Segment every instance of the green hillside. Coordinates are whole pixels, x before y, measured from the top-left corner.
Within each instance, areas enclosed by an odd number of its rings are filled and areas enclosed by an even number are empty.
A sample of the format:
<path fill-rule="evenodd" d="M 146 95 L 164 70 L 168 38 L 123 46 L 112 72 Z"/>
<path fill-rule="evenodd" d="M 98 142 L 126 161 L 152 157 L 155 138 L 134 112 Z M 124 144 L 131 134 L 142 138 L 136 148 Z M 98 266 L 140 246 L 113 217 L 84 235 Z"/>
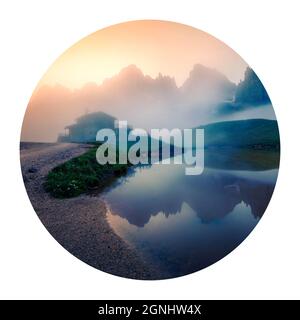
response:
<path fill-rule="evenodd" d="M 204 128 L 205 140 L 205 147 L 251 147 L 260 149 L 271 148 L 275 148 L 279 149 L 280 143 L 277 121 L 273 120 L 259 119 L 251 119 L 247 120 L 230 121 L 214 123 L 198 127 L 200 128 Z"/>

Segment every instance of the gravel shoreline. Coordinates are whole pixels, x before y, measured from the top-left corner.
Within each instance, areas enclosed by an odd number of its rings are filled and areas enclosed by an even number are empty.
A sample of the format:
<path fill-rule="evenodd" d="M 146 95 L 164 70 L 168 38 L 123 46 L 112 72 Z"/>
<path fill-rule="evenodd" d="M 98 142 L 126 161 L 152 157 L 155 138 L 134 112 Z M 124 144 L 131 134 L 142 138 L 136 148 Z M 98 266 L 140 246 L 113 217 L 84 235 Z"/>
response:
<path fill-rule="evenodd" d="M 67 250 L 76 257 L 90 265 L 105 272 L 118 276 L 136 279 L 152 279 L 156 278 L 154 273 L 139 254 L 128 244 L 117 235 L 114 232 L 107 222 L 106 215 L 106 208 L 105 204 L 100 197 L 94 197 L 87 195 L 82 195 L 76 198 L 64 199 L 57 199 L 52 197 L 44 191 L 43 184 L 48 172 L 56 166 L 72 158 L 80 155 L 87 151 L 90 146 L 82 144 L 76 144 L 62 143 L 58 144 L 28 143 L 21 143 L 20 148 L 20 156 L 22 172 L 25 186 L 33 207 L 41 221 L 53 237 Z"/>

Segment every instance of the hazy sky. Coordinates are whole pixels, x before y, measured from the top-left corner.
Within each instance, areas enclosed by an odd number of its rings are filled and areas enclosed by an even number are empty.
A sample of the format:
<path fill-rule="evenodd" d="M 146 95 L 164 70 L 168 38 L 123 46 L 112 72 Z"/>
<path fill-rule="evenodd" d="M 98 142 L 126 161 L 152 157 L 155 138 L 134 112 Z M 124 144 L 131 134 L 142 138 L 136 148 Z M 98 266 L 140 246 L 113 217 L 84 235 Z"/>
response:
<path fill-rule="evenodd" d="M 244 78 L 244 72 L 247 66 L 241 57 L 223 43 L 204 32 L 184 25 L 170 22 L 152 21 L 147 20 L 123 23 L 98 31 L 78 42 L 59 57 L 49 69 L 39 83 L 29 103 L 24 119 L 22 131 L 22 141 L 56 141 L 59 132 L 63 132 L 66 125 L 72 124 L 81 115 L 87 112 L 103 111 L 117 118 L 126 119 L 134 126 L 151 127 L 187 127 L 196 126 L 208 120 L 212 114 L 207 98 L 211 96 L 210 90 L 214 99 L 218 98 L 222 89 L 217 86 L 218 80 L 213 81 L 214 85 L 206 88 L 202 82 L 198 89 L 197 78 L 195 69 L 189 80 L 193 85 L 177 90 L 172 86 L 173 82 L 164 77 L 164 82 L 158 78 L 155 86 L 148 89 L 149 83 L 141 80 L 140 87 L 136 88 L 134 84 L 128 84 L 126 78 L 115 77 L 108 87 L 85 85 L 89 83 L 95 83 L 101 85 L 104 79 L 113 77 L 126 67 L 133 64 L 137 66 L 145 75 L 149 75 L 154 79 L 161 73 L 175 78 L 177 86 L 181 86 L 188 77 L 195 64 L 201 64 L 209 68 L 215 69 L 226 76 L 235 83 Z M 118 88 L 118 81 L 125 82 Z"/>
<path fill-rule="evenodd" d="M 223 73 L 232 81 L 237 82 L 243 78 L 243 74 L 247 65 L 235 52 L 223 43 L 204 32 L 184 25 L 174 23 L 157 21 L 136 21 L 116 25 L 96 32 L 80 41 L 62 54 L 50 68 L 39 84 L 61 84 L 72 89 L 81 87 L 88 82 L 95 82 L 100 85 L 103 80 L 116 74 L 123 68 L 131 64 L 137 65 L 145 73 L 155 78 L 159 72 L 166 75 L 174 76 L 179 87 L 187 77 L 194 64 L 199 63 L 214 68 Z"/>

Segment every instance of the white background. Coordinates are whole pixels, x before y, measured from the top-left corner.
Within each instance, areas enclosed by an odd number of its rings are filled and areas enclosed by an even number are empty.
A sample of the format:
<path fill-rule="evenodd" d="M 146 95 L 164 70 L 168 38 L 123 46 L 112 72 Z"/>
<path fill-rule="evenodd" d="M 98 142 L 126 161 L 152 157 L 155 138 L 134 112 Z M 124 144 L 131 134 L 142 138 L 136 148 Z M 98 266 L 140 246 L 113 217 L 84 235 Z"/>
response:
<path fill-rule="evenodd" d="M 298 96 L 300 91 L 299 38 L 300 23 L 298 1 L 198 1 L 140 1 L 99 1 L 21 1 L 6 0 L 0 3 L 0 104 L 1 154 L 0 179 L 1 183 L 0 238 L 0 298 L 37 299 L 51 298 L 60 299 L 143 299 L 243 299 L 300 298 L 300 257 L 299 162 L 299 124 L 300 108 Z M 119 278 L 96 270 L 75 258 L 59 245 L 43 227 L 32 208 L 26 194 L 20 173 L 18 148 L 21 125 L 26 106 L 36 84 L 51 63 L 68 47 L 83 37 L 105 26 L 125 21 L 145 18 L 177 21 L 202 29 L 222 40 L 240 54 L 255 70 L 263 82 L 271 97 L 279 121 L 282 147 L 280 174 L 273 198 L 263 218 L 251 235 L 233 252 L 221 261 L 200 272 L 177 279 L 160 281 L 138 281 Z"/>

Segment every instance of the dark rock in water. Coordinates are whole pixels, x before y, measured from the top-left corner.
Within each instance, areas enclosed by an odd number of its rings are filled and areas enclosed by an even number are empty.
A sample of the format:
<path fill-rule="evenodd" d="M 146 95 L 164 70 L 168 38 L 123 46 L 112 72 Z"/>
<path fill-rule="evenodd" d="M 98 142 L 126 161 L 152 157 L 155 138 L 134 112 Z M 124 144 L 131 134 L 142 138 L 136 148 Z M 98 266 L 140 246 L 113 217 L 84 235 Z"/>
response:
<path fill-rule="evenodd" d="M 30 173 L 35 173 L 39 170 L 38 169 L 34 167 L 30 167 L 27 171 Z"/>

